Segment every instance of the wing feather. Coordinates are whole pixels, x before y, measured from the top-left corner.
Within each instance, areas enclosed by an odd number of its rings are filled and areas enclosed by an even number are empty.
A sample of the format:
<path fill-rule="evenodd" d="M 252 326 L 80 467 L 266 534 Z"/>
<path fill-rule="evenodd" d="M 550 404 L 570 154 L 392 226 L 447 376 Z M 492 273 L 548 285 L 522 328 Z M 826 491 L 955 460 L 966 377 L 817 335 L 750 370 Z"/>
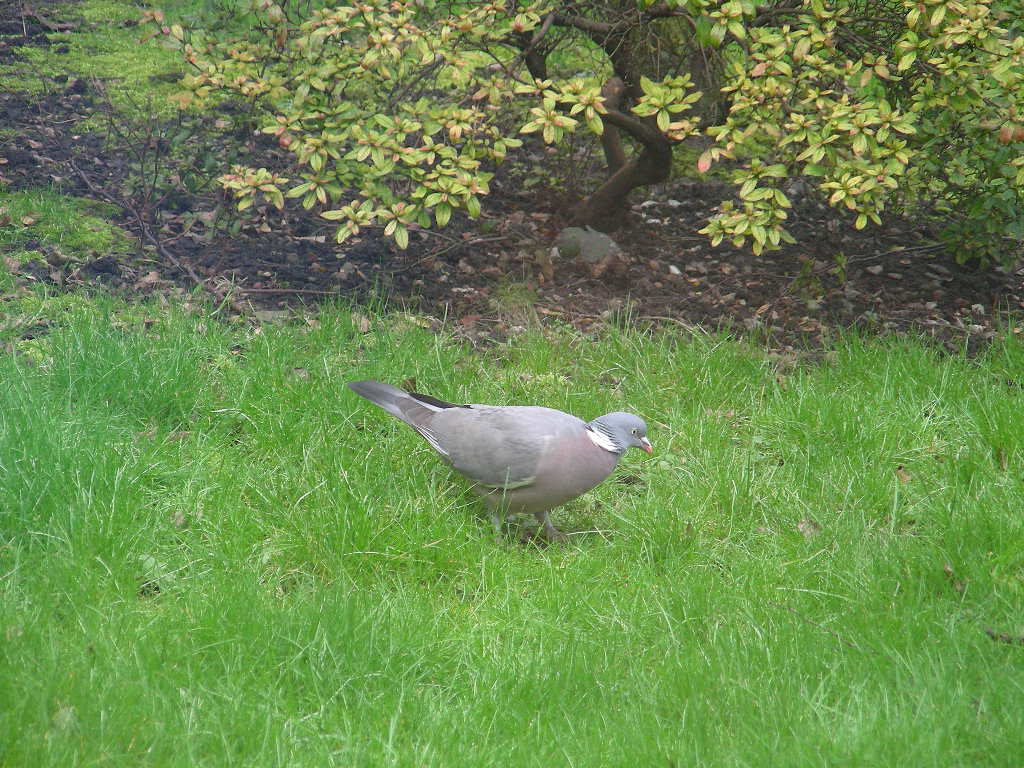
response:
<path fill-rule="evenodd" d="M 584 422 L 568 414 L 548 408 L 521 406 L 497 407 L 491 406 L 472 406 L 467 409 L 449 409 L 434 415 L 430 425 L 439 447 L 454 468 L 477 484 L 488 488 L 509 490 L 528 486 L 533 483 L 552 441 L 574 430 L 584 430 Z"/>

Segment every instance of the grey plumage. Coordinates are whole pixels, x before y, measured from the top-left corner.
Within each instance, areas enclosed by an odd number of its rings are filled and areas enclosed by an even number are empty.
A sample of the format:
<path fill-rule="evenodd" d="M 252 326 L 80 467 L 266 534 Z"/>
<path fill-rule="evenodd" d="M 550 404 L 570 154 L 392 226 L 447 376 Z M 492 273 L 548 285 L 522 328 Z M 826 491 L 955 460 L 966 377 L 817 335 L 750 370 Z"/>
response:
<path fill-rule="evenodd" d="M 348 387 L 412 427 L 456 470 L 468 478 L 489 503 L 496 532 L 500 531 L 504 516 L 509 513 L 532 513 L 542 524 L 547 538 L 563 538 L 549 520 L 547 511 L 578 496 L 600 483 L 611 473 L 626 450 L 633 446 L 651 452 L 644 421 L 635 415 L 619 412 L 606 414 L 588 423 L 568 413 L 538 406 L 457 405 L 374 381 L 349 382 Z"/>

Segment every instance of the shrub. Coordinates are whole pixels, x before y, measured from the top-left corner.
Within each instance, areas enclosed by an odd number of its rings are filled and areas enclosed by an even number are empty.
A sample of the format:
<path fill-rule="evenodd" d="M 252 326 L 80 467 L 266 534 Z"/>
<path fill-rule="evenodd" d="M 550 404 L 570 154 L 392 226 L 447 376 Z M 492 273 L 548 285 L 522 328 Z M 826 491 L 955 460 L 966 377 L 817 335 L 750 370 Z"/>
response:
<path fill-rule="evenodd" d="M 674 147 L 684 140 L 705 141 L 697 169 L 724 161 L 737 193 L 702 230 L 716 243 L 726 240 L 762 252 L 788 241 L 786 179 L 798 176 L 812 180 L 830 205 L 848 212 L 854 228 L 880 222 L 887 205 L 926 214 L 940 221 L 949 240 L 963 256 L 1005 263 L 1016 257 L 1024 230 L 1024 87 L 1024 36 L 1020 36 L 1021 2 L 910 0 L 778 0 L 761 4 L 748 0 L 619 0 L 599 5 L 549 1 L 457 3 L 428 0 L 367 0 L 300 13 L 287 4 L 256 0 L 252 24 L 242 33 L 216 35 L 169 25 L 159 28 L 193 67 L 180 103 L 201 107 L 216 99 L 241 97 L 251 104 L 261 127 L 296 156 L 299 179 L 283 179 L 263 169 L 236 167 L 221 180 L 245 208 L 260 194 L 279 207 L 288 196 L 338 222 L 339 241 L 368 226 L 380 226 L 404 248 L 410 226 L 445 225 L 457 209 L 476 216 L 494 167 L 530 133 L 553 145 L 582 130 L 600 138 L 608 168 L 604 181 L 569 213 L 572 222 L 612 229 L 622 220 L 631 190 L 667 179 Z"/>

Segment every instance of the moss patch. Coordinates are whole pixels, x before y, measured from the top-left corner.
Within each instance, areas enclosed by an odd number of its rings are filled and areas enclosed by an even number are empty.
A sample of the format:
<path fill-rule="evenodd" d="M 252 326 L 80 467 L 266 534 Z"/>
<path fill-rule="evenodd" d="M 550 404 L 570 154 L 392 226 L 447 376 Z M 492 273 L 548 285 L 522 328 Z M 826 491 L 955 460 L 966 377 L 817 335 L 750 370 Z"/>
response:
<path fill-rule="evenodd" d="M 133 21 L 141 16 L 142 6 L 106 0 L 88 0 L 62 6 L 59 18 L 77 23 L 78 27 L 72 31 L 49 34 L 50 46 L 19 46 L 12 49 L 18 59 L 0 67 L 0 86 L 28 93 L 44 93 L 63 86 L 67 81 L 76 78 L 96 78 L 102 82 L 114 106 L 129 113 L 148 118 L 170 116 L 176 109 L 166 98 L 177 89 L 175 83 L 153 77 L 181 71 L 181 61 L 176 52 L 164 47 L 157 41 L 140 42 L 145 32 L 135 25 L 123 26 L 121 22 Z"/>
<path fill-rule="evenodd" d="M 131 252 L 134 243 L 123 231 L 109 220 L 118 212 L 114 206 L 85 199 L 66 196 L 50 190 L 34 189 L 12 193 L 0 192 L 0 253 L 23 261 L 42 257 L 42 248 L 55 248 L 67 259 L 82 259 L 96 252 L 114 256 Z"/>
<path fill-rule="evenodd" d="M 127 2 L 116 0 L 86 0 L 67 8 L 86 22 L 105 24 L 134 21 L 139 18 L 143 9 L 147 4 Z"/>

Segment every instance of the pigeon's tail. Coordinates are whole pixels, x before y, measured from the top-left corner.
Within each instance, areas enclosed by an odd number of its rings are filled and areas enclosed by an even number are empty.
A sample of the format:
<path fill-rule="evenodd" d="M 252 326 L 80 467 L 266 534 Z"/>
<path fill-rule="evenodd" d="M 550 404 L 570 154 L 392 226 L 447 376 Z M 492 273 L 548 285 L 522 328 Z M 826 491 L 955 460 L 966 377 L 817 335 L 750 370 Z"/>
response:
<path fill-rule="evenodd" d="M 348 387 L 361 396 L 369 400 L 399 419 L 414 426 L 425 421 L 430 416 L 431 411 L 417 402 L 406 392 L 400 389 L 378 381 L 367 380 L 348 383 Z"/>
<path fill-rule="evenodd" d="M 448 408 L 461 407 L 426 395 L 411 393 L 384 383 L 372 380 L 348 382 L 348 387 L 361 396 L 369 400 L 422 433 L 423 429 L 429 424 L 430 418 L 433 414 Z"/>

